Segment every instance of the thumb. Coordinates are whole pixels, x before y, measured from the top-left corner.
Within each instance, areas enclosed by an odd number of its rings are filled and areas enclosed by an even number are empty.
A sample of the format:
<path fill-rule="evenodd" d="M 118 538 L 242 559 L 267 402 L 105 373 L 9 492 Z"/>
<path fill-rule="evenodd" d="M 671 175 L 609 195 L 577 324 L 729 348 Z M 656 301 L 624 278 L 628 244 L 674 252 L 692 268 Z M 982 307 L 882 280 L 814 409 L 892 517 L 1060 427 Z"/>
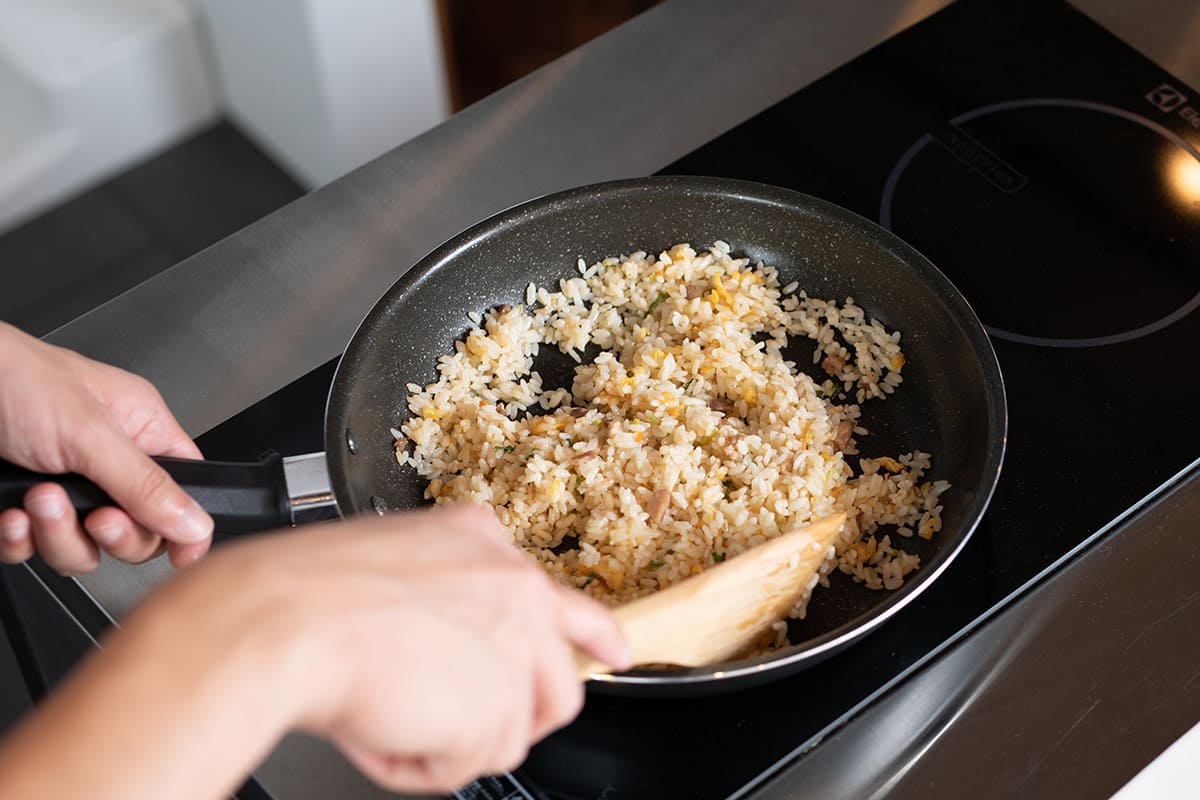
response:
<path fill-rule="evenodd" d="M 213 532 L 213 522 L 210 516 L 174 482 L 167 472 L 137 447 L 135 443 L 112 423 L 89 426 L 87 433 L 75 440 L 68 461 L 71 469 L 93 481 L 136 521 L 149 530 L 172 542 L 190 544 L 207 541 Z"/>

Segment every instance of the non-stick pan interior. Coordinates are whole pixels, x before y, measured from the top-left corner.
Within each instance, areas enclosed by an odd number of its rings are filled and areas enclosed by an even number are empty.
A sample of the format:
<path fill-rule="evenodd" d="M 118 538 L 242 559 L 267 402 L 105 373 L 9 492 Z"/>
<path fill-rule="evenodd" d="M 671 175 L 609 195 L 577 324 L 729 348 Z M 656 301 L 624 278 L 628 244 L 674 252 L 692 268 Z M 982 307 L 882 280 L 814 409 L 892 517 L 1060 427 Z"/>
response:
<path fill-rule="evenodd" d="M 863 406 L 863 421 L 872 434 L 859 441 L 864 457 L 924 450 L 932 455 L 931 479 L 948 479 L 954 486 L 944 496 L 943 530 L 930 542 L 904 539 L 903 544 L 921 555 L 922 566 L 899 592 L 868 591 L 840 574 L 811 600 L 808 618 L 793 628 L 789 661 L 816 654 L 877 620 L 932 575 L 959 548 L 983 512 L 997 477 L 1003 450 L 1005 404 L 999 370 L 983 329 L 953 286 L 920 255 L 887 232 L 842 209 L 798 193 L 757 184 L 711 178 L 653 178 L 588 187 L 537 200 L 505 212 L 461 234 L 419 262 L 378 302 L 348 347 L 331 391 L 326 442 L 335 490 L 344 513 L 422 506 L 424 482 L 395 462 L 390 431 L 406 418 L 406 385 L 434 380 L 436 360 L 471 326 L 466 313 L 521 302 L 530 281 L 548 286 L 575 274 L 575 264 L 640 250 L 655 252 L 685 240 L 700 249 L 722 238 L 736 253 L 778 267 L 783 285 L 795 280 L 813 296 L 843 300 L 848 296 L 888 327 L 901 331 L 906 360 L 903 385 L 888 401 L 868 400 Z M 547 359 L 548 383 L 564 381 L 568 366 Z M 811 369 L 811 346 L 795 343 L 802 367 Z"/>

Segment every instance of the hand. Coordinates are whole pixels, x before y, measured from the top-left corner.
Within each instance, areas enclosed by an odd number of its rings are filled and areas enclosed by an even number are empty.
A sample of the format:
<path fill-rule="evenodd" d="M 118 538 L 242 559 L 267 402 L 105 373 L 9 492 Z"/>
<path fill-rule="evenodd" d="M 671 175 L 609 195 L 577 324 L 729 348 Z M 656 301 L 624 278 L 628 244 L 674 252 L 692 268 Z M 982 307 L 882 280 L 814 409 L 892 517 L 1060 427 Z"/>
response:
<path fill-rule="evenodd" d="M 224 681 L 216 694 L 234 705 L 237 719 L 278 720 L 265 741 L 229 742 L 232 752 L 260 753 L 287 729 L 298 728 L 329 738 L 362 771 L 389 790 L 444 793 L 480 775 L 511 769 L 523 761 L 530 745 L 573 718 L 582 706 L 583 689 L 575 667 L 574 648 L 620 670 L 630 666 L 627 646 L 611 614 L 576 589 L 557 584 L 512 544 L 489 508 L 477 506 L 453 506 L 331 524 L 229 545 L 165 588 L 131 619 L 120 636 L 149 634 L 138 659 L 200 698 L 206 682 L 189 674 L 221 652 L 226 659 L 251 647 L 259 655 L 240 661 L 235 682 Z M 182 745 L 199 770 L 221 769 L 217 755 L 186 745 L 206 742 L 205 731 L 186 724 Z M 209 698 L 203 715 L 217 728 L 221 711 Z M 142 731 L 141 741 L 159 737 Z"/>
<path fill-rule="evenodd" d="M 65 574 L 83 574 L 99 564 L 99 547 L 119 559 L 137 564 L 157 555 L 165 548 L 176 567 L 192 562 L 207 551 L 212 533 L 212 519 L 146 454 L 201 458 L 198 448 L 177 423 L 153 385 L 138 376 L 34 339 L 0 322 L 0 366 L 5 374 L 0 385 L 0 457 L 24 467 L 46 473 L 78 473 L 97 483 L 121 508 L 96 508 L 81 524 L 61 487 L 51 482 L 32 487 L 25 495 L 23 509 L 0 509 L 0 561 L 17 564 L 38 552 L 50 566 Z"/>

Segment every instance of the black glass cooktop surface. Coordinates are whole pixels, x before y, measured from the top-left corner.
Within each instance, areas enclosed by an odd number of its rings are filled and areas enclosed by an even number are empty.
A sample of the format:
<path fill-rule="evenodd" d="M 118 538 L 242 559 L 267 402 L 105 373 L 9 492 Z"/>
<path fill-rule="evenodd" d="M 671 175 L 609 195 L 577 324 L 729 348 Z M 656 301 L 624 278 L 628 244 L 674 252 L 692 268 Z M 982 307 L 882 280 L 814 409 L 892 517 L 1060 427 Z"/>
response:
<path fill-rule="evenodd" d="M 852 648 L 800 675 L 723 696 L 662 700 L 591 696 L 579 721 L 540 744 L 517 775 L 531 795 L 558 798 L 725 798 L 746 791 L 763 774 L 795 757 L 816 734 L 1200 456 L 1195 348 L 1200 330 L 1200 96 L 1065 3 L 961 0 L 663 170 L 744 178 L 793 188 L 843 205 L 890 228 L 935 262 L 966 295 L 992 335 L 1009 388 L 1010 434 L 1004 471 L 989 512 L 959 559 L 920 599 Z M 322 407 L 333 365 L 326 365 L 205 436 L 202 442 L 208 457 L 252 457 L 267 447 L 294 453 L 321 448 Z"/>

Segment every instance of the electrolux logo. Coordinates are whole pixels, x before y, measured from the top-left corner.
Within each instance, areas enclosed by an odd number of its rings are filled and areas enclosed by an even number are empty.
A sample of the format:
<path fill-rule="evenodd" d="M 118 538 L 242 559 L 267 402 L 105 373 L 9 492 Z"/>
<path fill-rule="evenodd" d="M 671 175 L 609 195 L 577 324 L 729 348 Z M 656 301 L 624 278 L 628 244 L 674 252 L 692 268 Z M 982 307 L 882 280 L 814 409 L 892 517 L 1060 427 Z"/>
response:
<path fill-rule="evenodd" d="M 1160 110 L 1164 112 L 1173 112 L 1187 101 L 1187 96 L 1169 84 L 1163 83 L 1145 95 L 1146 99 Z"/>
<path fill-rule="evenodd" d="M 1189 97 L 1169 83 L 1163 83 L 1146 94 L 1144 98 L 1161 111 L 1179 118 L 1192 128 L 1200 130 L 1200 109 L 1193 105 L 1187 103 Z"/>

